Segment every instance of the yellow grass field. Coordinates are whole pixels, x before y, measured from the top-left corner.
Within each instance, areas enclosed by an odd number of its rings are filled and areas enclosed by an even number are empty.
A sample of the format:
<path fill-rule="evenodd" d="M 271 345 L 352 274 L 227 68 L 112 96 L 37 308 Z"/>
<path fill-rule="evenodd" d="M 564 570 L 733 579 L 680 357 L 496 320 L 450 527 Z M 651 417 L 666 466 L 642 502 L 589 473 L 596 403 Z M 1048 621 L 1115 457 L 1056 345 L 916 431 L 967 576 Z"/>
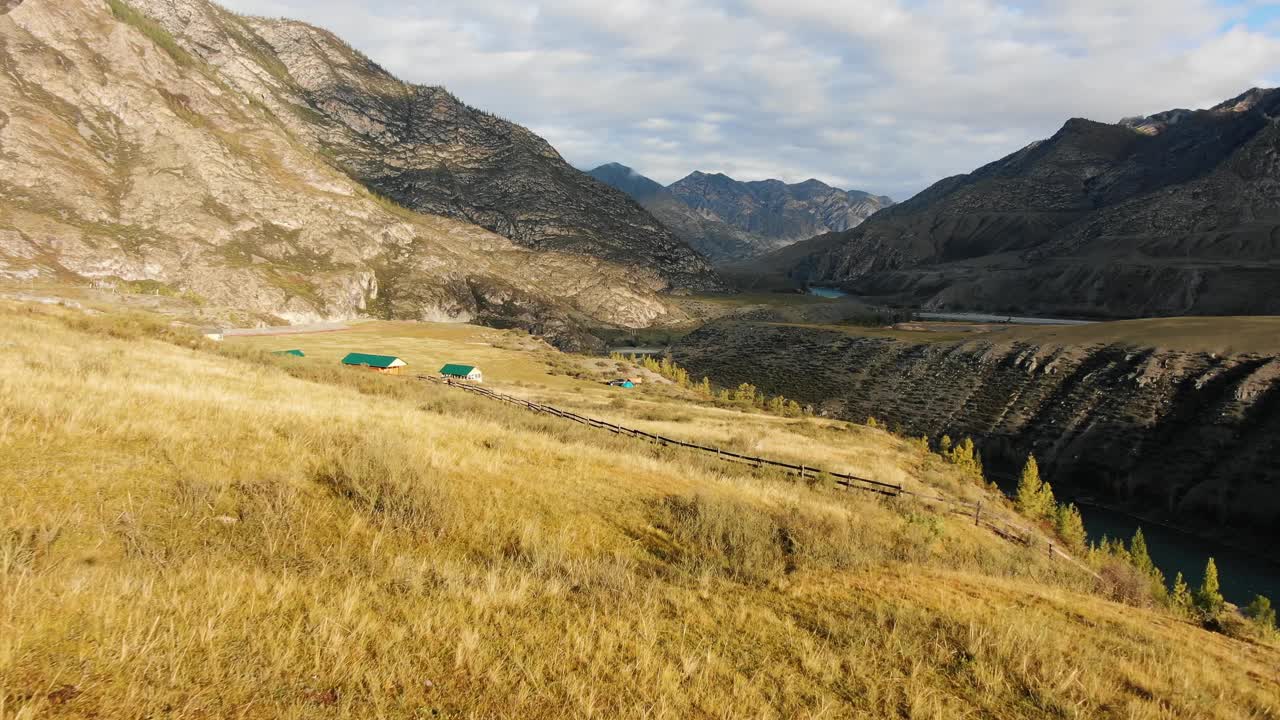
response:
<path fill-rule="evenodd" d="M 561 357 L 526 336 L 467 326 L 367 323 L 346 332 L 208 342 L 149 317 L 0 303 L 0 718 L 1134 718 L 1280 718 L 1280 649 L 1211 633 L 1161 612 L 1116 604 L 1095 595 L 1090 575 L 917 502 L 839 491 L 630 440 L 419 381 L 336 366 L 347 350 L 396 354 L 423 372 L 449 361 L 478 364 L 496 388 L 691 440 L 742 447 L 996 503 L 998 499 L 911 443 L 869 428 L 705 407 L 655 384 L 627 396 L 572 373 L 609 375 L 598 359 Z M 302 360 L 270 356 L 265 350 L 304 349 Z"/>

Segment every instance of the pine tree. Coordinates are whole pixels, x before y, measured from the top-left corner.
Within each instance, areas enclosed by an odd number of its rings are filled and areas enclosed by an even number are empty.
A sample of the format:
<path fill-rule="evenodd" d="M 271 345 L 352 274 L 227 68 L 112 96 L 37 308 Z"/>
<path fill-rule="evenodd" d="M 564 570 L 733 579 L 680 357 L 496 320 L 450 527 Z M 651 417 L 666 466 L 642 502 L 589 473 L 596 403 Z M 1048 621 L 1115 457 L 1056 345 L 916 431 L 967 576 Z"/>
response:
<path fill-rule="evenodd" d="M 1210 557 L 1207 562 L 1202 583 L 1195 596 L 1196 606 L 1207 615 L 1214 616 L 1221 612 L 1226 602 L 1220 592 L 1218 573 L 1214 559 Z"/>
<path fill-rule="evenodd" d="M 1040 488 L 1038 505 L 1041 509 L 1041 517 L 1053 517 L 1057 504 L 1056 499 L 1051 486 L 1049 482 L 1042 482 Z"/>
<path fill-rule="evenodd" d="M 869 416 L 866 421 L 866 426 L 873 429 L 879 427 L 879 423 L 877 419 L 873 416 Z"/>
<path fill-rule="evenodd" d="M 1194 607 L 1194 599 L 1190 590 L 1181 572 L 1178 572 L 1175 577 L 1173 588 L 1170 595 L 1170 604 L 1175 611 L 1185 616 L 1191 614 Z"/>
<path fill-rule="evenodd" d="M 1276 612 L 1269 598 L 1257 594 L 1252 602 L 1246 607 L 1246 613 L 1264 634 L 1270 634 L 1276 630 Z"/>
<path fill-rule="evenodd" d="M 756 387 L 748 383 L 743 383 L 739 385 L 734 394 L 734 400 L 740 404 L 749 405 L 754 403 L 756 392 Z"/>
<path fill-rule="evenodd" d="M 1130 544 L 1130 555 L 1133 565 L 1141 572 L 1145 575 L 1151 575 L 1154 568 L 1154 564 L 1150 557 L 1142 529 L 1139 527 L 1135 533 Z"/>
<path fill-rule="evenodd" d="M 1156 600 L 1163 600 L 1167 595 L 1168 591 L 1162 571 L 1156 566 L 1150 556 L 1142 529 L 1139 526 L 1130 544 L 1130 560 L 1136 569 L 1151 580 L 1151 593 Z"/>
<path fill-rule="evenodd" d="M 1077 507 L 1073 503 L 1059 506 L 1056 515 L 1056 527 L 1058 535 L 1069 549 L 1078 553 L 1085 549 L 1087 542 L 1087 536 L 1081 515 Z"/>
<path fill-rule="evenodd" d="M 1046 494 L 1046 484 L 1042 482 L 1039 474 L 1038 465 L 1033 455 L 1029 455 L 1022 472 L 1017 490 L 1016 501 L 1018 509 L 1024 514 L 1031 518 L 1038 519 L 1048 516 L 1054 506 L 1052 500 L 1052 490 L 1048 489 Z"/>
<path fill-rule="evenodd" d="M 713 393 L 711 383 L 708 377 L 704 377 L 701 382 L 698 389 L 699 389 L 700 394 L 706 397 L 712 397 Z"/>

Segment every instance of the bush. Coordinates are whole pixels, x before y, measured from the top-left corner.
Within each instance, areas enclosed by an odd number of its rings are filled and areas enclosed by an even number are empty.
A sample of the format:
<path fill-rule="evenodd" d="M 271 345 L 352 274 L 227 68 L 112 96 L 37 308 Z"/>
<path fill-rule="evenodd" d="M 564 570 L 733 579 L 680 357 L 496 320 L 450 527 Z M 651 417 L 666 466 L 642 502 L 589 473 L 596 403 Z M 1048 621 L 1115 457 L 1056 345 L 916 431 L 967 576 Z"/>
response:
<path fill-rule="evenodd" d="M 1245 612 L 1262 635 L 1269 636 L 1276 632 L 1276 612 L 1269 598 L 1257 594 L 1252 602 L 1247 606 Z"/>
<path fill-rule="evenodd" d="M 1151 586 L 1149 576 L 1139 571 L 1133 564 L 1122 558 L 1112 557 L 1102 563 L 1098 570 L 1100 578 L 1098 582 L 1098 592 L 1107 598 L 1137 607 L 1152 607 Z"/>

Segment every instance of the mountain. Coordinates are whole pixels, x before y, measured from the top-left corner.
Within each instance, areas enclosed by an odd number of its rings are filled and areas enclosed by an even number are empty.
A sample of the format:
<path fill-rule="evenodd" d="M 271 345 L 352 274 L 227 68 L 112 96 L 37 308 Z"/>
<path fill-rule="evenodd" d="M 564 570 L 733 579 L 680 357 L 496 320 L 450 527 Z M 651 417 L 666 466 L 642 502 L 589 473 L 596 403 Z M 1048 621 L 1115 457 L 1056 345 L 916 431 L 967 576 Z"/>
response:
<path fill-rule="evenodd" d="M 521 126 L 467 106 L 442 88 L 405 84 L 329 32 L 300 22 L 239 17 L 203 0 L 132 0 L 132 5 L 154 19 L 188 52 L 218 70 L 227 83 L 265 105 L 296 137 L 372 190 L 412 209 L 450 217 L 487 228 L 526 247 L 587 255 L 625 264 L 640 273 L 655 273 L 673 290 L 714 290 L 721 285 L 705 261 L 623 194 L 602 186 L 566 163 L 546 141 Z"/>
<path fill-rule="evenodd" d="M 1280 313 L 1280 224 L 1280 91 L 1255 89 L 1208 110 L 1175 110 L 1111 125 L 1073 118 L 1055 135 L 966 175 L 948 178 L 852 230 L 819 237 L 759 261 L 758 266 L 780 268 L 800 282 L 841 286 L 855 293 L 940 308 L 1114 316 Z"/>
<path fill-rule="evenodd" d="M 893 204 L 889 198 L 856 191 L 839 190 L 813 179 L 797 184 L 787 184 L 777 180 L 739 182 L 725 175 L 695 172 L 666 188 L 621 164 L 611 163 L 589 171 L 592 176 L 632 196 L 678 236 L 716 263 L 729 263 L 746 259 L 822 233 L 853 228 L 879 209 Z"/>
<path fill-rule="evenodd" d="M 643 203 L 663 193 L 665 188 L 655 181 L 638 173 L 629 167 L 616 163 L 608 163 L 591 170 L 588 174 L 604 183 L 625 193 L 637 201 Z"/>
<path fill-rule="evenodd" d="M 201 0 L 144 0 L 131 7 L 118 0 L 27 0 L 8 3 L 0 23 L 0 242 L 0 274 L 11 277 L 148 281 L 169 291 L 248 311 L 253 322 L 305 321 L 366 316 L 480 321 L 523 326 L 571 345 L 589 341 L 574 329 L 586 321 L 643 327 L 673 312 L 656 292 L 717 284 L 703 259 L 672 237 L 630 199 L 567 167 L 546 143 L 522 128 L 464 107 L 440 90 L 398 84 L 329 34 L 295 22 L 246 20 Z M 415 170 L 429 156 L 454 184 L 447 208 L 429 178 Z M 413 212 L 369 190 L 403 189 L 398 198 L 437 215 Z M 401 174 L 372 172 L 399 164 Z M 438 146 L 418 141 L 434 132 Z"/>

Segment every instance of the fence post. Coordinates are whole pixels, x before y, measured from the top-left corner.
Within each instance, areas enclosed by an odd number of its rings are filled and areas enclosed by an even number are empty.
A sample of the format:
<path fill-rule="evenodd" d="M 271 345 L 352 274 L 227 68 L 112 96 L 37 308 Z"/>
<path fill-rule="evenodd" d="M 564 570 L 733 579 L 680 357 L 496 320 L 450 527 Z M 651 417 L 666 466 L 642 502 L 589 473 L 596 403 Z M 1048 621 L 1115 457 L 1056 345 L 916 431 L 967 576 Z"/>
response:
<path fill-rule="evenodd" d="M 1053 560 L 1054 554 L 1053 548 L 1053 544 L 1051 541 L 1048 544 L 1048 548 L 1049 558 Z"/>
<path fill-rule="evenodd" d="M 975 511 L 975 525 L 980 526 L 981 522 L 980 518 L 981 514 L 982 503 L 979 501 L 976 506 Z"/>

